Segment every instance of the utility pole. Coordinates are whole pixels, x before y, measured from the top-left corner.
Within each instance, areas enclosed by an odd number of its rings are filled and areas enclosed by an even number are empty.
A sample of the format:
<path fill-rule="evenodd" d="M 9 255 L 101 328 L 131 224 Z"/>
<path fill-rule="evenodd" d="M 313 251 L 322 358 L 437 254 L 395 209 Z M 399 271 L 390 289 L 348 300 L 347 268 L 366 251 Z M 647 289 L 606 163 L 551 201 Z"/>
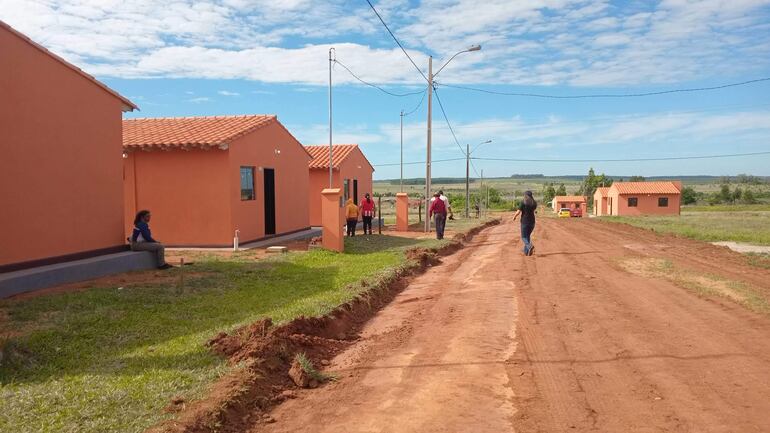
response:
<path fill-rule="evenodd" d="M 428 81 L 428 92 L 427 96 L 428 100 L 427 117 L 427 145 L 426 168 L 426 178 L 425 195 L 426 199 L 425 220 L 425 232 L 430 232 L 430 206 L 429 206 L 431 195 L 431 155 L 432 133 L 432 102 L 433 80 L 432 55 L 429 58 Z"/>
<path fill-rule="evenodd" d="M 400 132 L 400 192 L 403 193 L 403 126 L 404 110 L 401 110 L 400 117 L 400 123 L 401 127 Z"/>
<path fill-rule="evenodd" d="M 470 214 L 469 199 L 469 165 L 470 151 L 469 146 L 470 145 L 466 144 L 466 179 L 465 210 L 465 218 L 468 219 Z"/>
<path fill-rule="evenodd" d="M 329 49 L 329 188 L 333 188 L 333 153 L 332 130 L 332 73 L 333 59 L 332 54 L 335 49 L 333 47 Z"/>
<path fill-rule="evenodd" d="M 484 185 L 484 179 L 483 168 L 481 171 L 481 183 L 479 191 L 479 202 L 482 212 L 486 212 L 485 211 L 483 208 L 483 204 L 482 197 Z"/>

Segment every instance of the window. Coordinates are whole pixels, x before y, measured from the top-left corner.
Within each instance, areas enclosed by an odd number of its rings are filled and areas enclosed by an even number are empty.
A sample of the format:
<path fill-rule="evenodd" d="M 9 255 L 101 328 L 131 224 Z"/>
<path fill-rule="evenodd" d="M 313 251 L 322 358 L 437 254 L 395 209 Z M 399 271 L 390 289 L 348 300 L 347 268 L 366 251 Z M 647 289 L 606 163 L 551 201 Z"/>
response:
<path fill-rule="evenodd" d="M 658 207 L 668 207 L 668 197 L 659 197 L 658 200 Z"/>
<path fill-rule="evenodd" d="M 638 203 L 638 198 L 634 197 L 629 197 L 628 200 L 628 207 L 637 207 Z"/>
<path fill-rule="evenodd" d="M 240 167 L 241 196 L 241 201 L 255 200 L 254 173 L 254 167 Z"/>
<path fill-rule="evenodd" d="M 348 179 L 344 179 L 343 186 L 343 194 L 344 202 L 348 202 L 347 201 L 350 197 L 349 187 L 350 185 L 350 180 Z"/>

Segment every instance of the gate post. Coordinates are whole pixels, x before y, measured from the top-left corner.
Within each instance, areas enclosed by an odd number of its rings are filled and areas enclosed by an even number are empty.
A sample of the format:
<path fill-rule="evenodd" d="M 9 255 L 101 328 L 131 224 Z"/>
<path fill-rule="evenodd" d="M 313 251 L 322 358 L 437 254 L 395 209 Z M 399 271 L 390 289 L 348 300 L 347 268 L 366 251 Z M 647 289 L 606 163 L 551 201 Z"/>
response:
<path fill-rule="evenodd" d="M 322 191 L 322 200 L 321 211 L 323 232 L 322 233 L 322 244 L 323 248 L 334 251 L 340 252 L 344 252 L 344 234 L 342 226 L 342 208 L 341 197 L 339 188 L 329 188 Z"/>
<path fill-rule="evenodd" d="M 409 226 L 408 209 L 409 206 L 407 193 L 396 193 L 396 231 L 408 231 Z"/>

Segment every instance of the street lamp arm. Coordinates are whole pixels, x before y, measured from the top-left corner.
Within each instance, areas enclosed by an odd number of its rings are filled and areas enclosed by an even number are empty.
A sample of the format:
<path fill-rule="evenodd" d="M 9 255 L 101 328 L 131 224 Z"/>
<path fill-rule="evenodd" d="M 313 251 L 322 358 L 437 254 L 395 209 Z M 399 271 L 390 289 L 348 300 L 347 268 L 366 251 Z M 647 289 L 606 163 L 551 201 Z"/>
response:
<path fill-rule="evenodd" d="M 477 51 L 481 49 L 481 45 L 475 45 L 473 46 L 472 46 L 467 49 L 460 51 L 455 54 L 440 67 L 437 72 L 433 74 L 433 78 L 435 79 L 435 78 L 453 59 L 460 54 L 473 51 Z"/>
<path fill-rule="evenodd" d="M 481 147 L 482 145 L 487 144 L 492 142 L 491 138 L 490 140 L 485 141 L 480 143 L 470 152 L 471 154 L 473 153 Z"/>

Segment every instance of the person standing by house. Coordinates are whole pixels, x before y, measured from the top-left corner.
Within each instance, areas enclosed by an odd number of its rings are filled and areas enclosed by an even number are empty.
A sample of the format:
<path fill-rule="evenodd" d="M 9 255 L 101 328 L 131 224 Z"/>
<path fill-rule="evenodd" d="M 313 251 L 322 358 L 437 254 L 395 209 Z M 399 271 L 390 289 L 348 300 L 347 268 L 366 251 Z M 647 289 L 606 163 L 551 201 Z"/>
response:
<path fill-rule="evenodd" d="M 363 223 L 364 234 L 367 234 L 367 226 L 368 228 L 368 234 L 372 235 L 372 220 L 375 215 L 376 207 L 374 202 L 371 198 L 369 193 L 366 193 L 360 207 Z"/>
<path fill-rule="evenodd" d="M 167 269 L 173 267 L 165 262 L 165 249 L 163 245 L 152 237 L 149 225 L 151 214 L 149 210 L 141 210 L 136 214 L 134 222 L 134 228 L 131 237 L 129 238 L 131 251 L 148 251 L 153 253 L 156 258 L 156 265 L 158 269 Z"/>
<path fill-rule="evenodd" d="M 523 244 L 524 244 L 523 251 L 526 256 L 530 256 L 534 254 L 535 247 L 531 242 L 531 235 L 535 227 L 535 212 L 537 207 L 537 203 L 534 199 L 531 191 L 525 191 L 523 199 L 514 215 L 513 220 L 515 221 L 521 215 L 521 236 Z"/>
<path fill-rule="evenodd" d="M 355 232 L 358 221 L 359 214 L 359 210 L 358 206 L 354 203 L 352 198 L 349 198 L 346 203 L 345 208 L 346 221 L 347 231 L 347 236 L 351 237 L 355 236 Z"/>
<path fill-rule="evenodd" d="M 440 198 L 440 194 L 436 193 L 433 199 L 430 204 L 429 213 L 430 216 L 435 218 L 436 236 L 438 240 L 443 239 L 447 213 L 447 209 L 444 201 Z"/>

